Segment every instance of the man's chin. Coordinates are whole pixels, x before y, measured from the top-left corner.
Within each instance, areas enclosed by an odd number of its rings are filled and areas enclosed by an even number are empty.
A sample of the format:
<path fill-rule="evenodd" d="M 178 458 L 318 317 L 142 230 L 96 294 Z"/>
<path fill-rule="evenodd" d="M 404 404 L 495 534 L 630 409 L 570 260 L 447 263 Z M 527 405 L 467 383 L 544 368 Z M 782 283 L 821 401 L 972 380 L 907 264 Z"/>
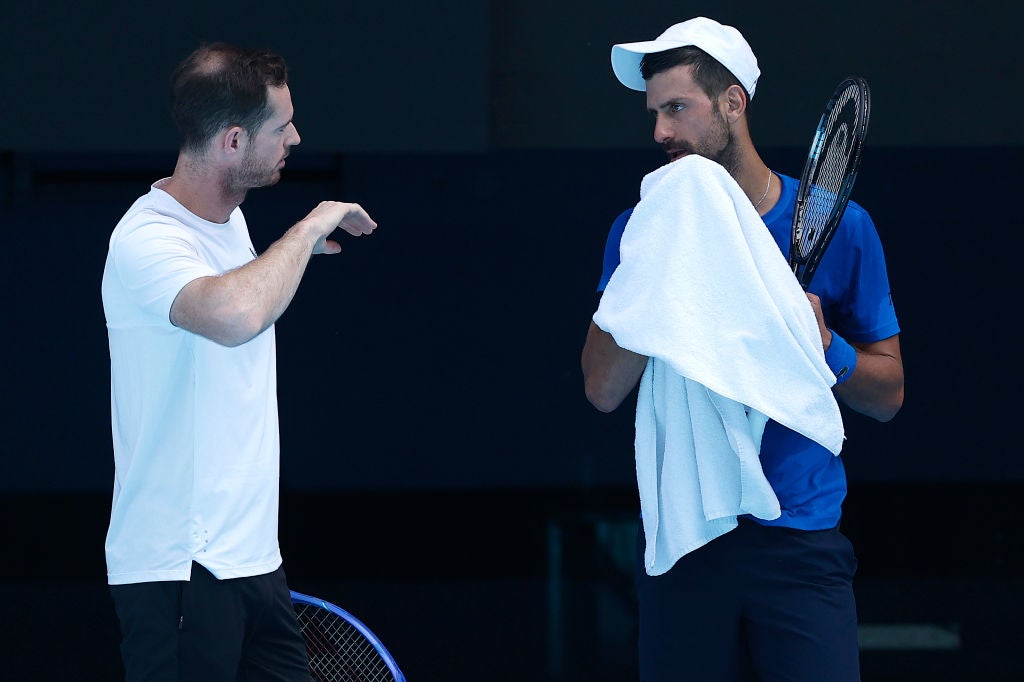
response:
<path fill-rule="evenodd" d="M 254 186 L 250 189 L 255 189 L 267 187 L 270 187 L 277 184 L 281 179 L 281 174 L 279 171 L 275 171 L 271 176 L 260 183 Z"/>

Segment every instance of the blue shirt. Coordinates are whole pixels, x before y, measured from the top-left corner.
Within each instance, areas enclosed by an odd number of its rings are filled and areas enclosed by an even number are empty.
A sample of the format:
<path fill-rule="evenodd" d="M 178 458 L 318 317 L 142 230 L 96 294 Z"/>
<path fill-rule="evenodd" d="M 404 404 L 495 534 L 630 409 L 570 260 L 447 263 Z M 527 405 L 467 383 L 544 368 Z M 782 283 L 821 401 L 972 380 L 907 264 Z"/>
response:
<path fill-rule="evenodd" d="M 882 246 L 874 223 L 862 207 L 851 201 L 808 289 L 820 297 L 825 320 L 829 327 L 848 341 L 871 343 L 900 333 L 892 301 Z M 755 520 L 763 524 L 810 530 L 832 528 L 838 524 L 847 487 L 843 461 L 815 442 L 770 420 L 763 434 L 760 458 L 764 473 L 778 497 L 782 510 L 781 517 L 773 521 Z M 781 198 L 763 219 L 783 254 L 788 254 L 798 180 L 777 174 L 782 182 Z M 606 243 L 603 270 L 597 291 L 603 291 L 619 262 L 619 243 L 632 212 L 631 208 L 620 214 L 611 227 Z"/>

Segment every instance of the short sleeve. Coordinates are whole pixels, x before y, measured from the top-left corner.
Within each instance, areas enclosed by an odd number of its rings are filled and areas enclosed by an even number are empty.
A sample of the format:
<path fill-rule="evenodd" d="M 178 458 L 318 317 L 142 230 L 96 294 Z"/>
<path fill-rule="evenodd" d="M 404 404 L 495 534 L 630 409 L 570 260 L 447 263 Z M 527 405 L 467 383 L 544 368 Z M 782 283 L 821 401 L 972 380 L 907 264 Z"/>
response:
<path fill-rule="evenodd" d="M 151 315 L 165 321 L 169 319 L 170 308 L 181 289 L 196 278 L 218 275 L 216 270 L 202 260 L 196 247 L 190 240 L 190 234 L 187 229 L 177 224 L 161 222 L 148 222 L 119 235 L 111 245 L 111 259 L 127 301 L 146 315 Z"/>
<path fill-rule="evenodd" d="M 606 242 L 604 253 L 602 274 L 597 288 L 597 292 L 603 292 L 607 285 L 612 275 L 619 265 L 620 259 L 619 247 L 625 227 L 634 209 L 630 208 L 621 213 L 612 224 Z"/>
<path fill-rule="evenodd" d="M 882 243 L 872 219 L 864 209 L 851 202 L 843 219 L 843 224 L 822 260 L 820 289 L 822 297 L 827 306 L 829 324 L 850 341 L 873 342 L 898 334 L 900 330 L 893 302 Z"/>

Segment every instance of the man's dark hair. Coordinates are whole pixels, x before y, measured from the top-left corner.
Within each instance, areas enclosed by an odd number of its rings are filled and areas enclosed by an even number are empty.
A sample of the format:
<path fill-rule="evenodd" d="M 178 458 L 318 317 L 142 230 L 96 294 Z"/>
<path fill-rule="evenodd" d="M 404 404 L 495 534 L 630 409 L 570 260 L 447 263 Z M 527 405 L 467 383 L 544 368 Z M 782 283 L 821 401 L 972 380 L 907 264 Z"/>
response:
<path fill-rule="evenodd" d="M 268 86 L 281 87 L 287 84 L 287 65 L 282 57 L 270 51 L 245 49 L 226 43 L 203 44 L 176 67 L 171 78 L 171 114 L 178 131 L 181 151 L 200 154 L 213 137 L 223 129 L 236 125 L 241 127 L 253 136 L 272 113 L 267 91 Z"/>
<path fill-rule="evenodd" d="M 750 98 L 749 94 L 736 77 L 723 65 L 703 50 L 694 46 L 685 46 L 664 51 L 645 54 L 640 63 L 641 74 L 645 81 L 658 74 L 680 65 L 692 65 L 691 71 L 694 81 L 713 102 L 730 85 L 739 85 L 746 95 L 749 107 Z"/>

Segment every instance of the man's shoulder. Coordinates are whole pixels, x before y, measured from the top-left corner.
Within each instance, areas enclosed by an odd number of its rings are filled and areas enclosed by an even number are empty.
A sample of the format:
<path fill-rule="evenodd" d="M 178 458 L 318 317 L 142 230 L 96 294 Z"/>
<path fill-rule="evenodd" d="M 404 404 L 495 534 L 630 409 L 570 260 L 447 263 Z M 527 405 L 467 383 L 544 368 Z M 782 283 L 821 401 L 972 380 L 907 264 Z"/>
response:
<path fill-rule="evenodd" d="M 861 205 L 851 199 L 844 210 L 840 225 L 842 230 L 855 234 L 859 233 L 866 229 L 874 231 L 875 227 L 870 213 Z M 799 188 L 800 179 L 779 173 L 775 173 L 783 182 L 784 195 L 791 196 L 790 201 L 794 201 Z"/>
<path fill-rule="evenodd" d="M 847 239 L 853 242 L 862 242 L 866 239 L 877 238 L 877 230 L 872 218 L 867 210 L 859 204 L 851 200 L 847 205 L 842 217 L 839 231 L 845 234 Z"/>
<path fill-rule="evenodd" d="M 612 224 L 620 229 L 627 223 L 633 212 L 635 207 L 631 206 L 621 212 L 615 219 Z"/>
<path fill-rule="evenodd" d="M 115 227 L 111 239 L 112 243 L 133 237 L 158 236 L 169 233 L 182 237 L 189 232 L 189 217 L 186 210 L 164 192 L 158 190 L 154 187 L 150 192 L 139 197 L 123 215 Z"/>
<path fill-rule="evenodd" d="M 871 217 L 868 211 L 860 204 L 852 200 L 850 200 L 847 205 L 844 219 L 862 222 L 866 221 L 871 222 Z"/>

